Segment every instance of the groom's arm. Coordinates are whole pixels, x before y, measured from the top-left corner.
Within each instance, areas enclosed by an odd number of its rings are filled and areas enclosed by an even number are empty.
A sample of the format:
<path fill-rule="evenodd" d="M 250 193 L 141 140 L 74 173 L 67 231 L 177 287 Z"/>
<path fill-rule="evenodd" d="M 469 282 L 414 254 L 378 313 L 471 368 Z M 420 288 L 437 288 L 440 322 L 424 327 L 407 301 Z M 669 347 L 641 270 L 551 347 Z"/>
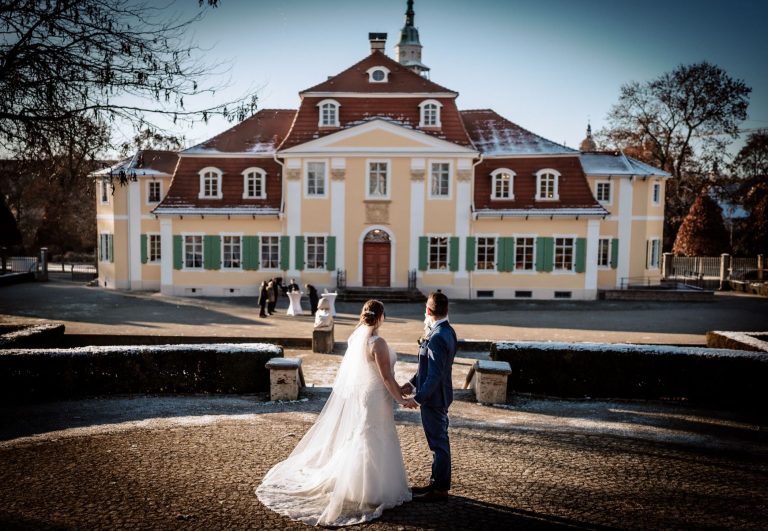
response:
<path fill-rule="evenodd" d="M 427 350 L 427 376 L 425 381 L 413 399 L 420 405 L 438 389 L 442 380 L 445 369 L 445 361 L 447 358 L 447 346 L 444 339 L 441 336 L 437 335 L 431 338 Z"/>

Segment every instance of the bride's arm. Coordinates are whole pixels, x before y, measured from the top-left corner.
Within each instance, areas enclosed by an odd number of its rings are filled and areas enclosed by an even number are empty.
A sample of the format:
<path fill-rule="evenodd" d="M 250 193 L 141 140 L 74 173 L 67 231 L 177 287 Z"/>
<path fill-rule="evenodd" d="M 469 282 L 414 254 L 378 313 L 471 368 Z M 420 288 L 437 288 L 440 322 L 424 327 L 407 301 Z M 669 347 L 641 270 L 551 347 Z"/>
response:
<path fill-rule="evenodd" d="M 404 403 L 400 390 L 400 387 L 395 380 L 391 368 L 389 354 L 389 348 L 386 342 L 383 338 L 378 338 L 374 343 L 372 349 L 373 355 L 381 376 L 386 388 L 394 400 L 400 404 Z"/>

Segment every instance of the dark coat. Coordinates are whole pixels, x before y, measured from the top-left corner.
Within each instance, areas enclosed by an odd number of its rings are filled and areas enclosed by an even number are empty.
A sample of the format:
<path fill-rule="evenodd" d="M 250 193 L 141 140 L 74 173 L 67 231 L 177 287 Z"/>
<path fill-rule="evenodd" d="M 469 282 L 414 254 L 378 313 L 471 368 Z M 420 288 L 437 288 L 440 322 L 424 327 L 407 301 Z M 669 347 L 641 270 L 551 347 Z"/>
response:
<path fill-rule="evenodd" d="M 452 367 L 457 347 L 457 337 L 455 331 L 447 321 L 443 321 L 433 329 L 428 338 L 420 347 L 418 355 L 418 369 L 416 375 L 409 381 L 415 388 L 414 399 L 422 406 L 441 408 L 447 409 L 453 401 Z"/>

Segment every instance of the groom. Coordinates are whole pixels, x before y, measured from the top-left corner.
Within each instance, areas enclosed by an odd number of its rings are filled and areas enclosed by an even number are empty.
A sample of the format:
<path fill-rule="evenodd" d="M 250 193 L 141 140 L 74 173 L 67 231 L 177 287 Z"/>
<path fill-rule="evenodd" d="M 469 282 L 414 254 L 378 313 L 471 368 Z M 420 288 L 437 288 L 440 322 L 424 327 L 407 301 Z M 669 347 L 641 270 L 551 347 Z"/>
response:
<path fill-rule="evenodd" d="M 401 392 L 405 395 L 415 391 L 415 395 L 406 401 L 403 407 L 414 408 L 420 407 L 422 423 L 429 447 L 433 454 L 432 472 L 429 485 L 422 487 L 413 487 L 412 491 L 415 501 L 435 501 L 447 497 L 451 484 L 451 458 L 448 434 L 448 409 L 453 399 L 451 371 L 457 346 L 457 337 L 455 331 L 448 322 L 448 299 L 442 292 L 434 292 L 429 295 L 426 306 L 427 328 L 424 340 L 420 341 L 417 372 L 410 381 L 401 386 Z"/>

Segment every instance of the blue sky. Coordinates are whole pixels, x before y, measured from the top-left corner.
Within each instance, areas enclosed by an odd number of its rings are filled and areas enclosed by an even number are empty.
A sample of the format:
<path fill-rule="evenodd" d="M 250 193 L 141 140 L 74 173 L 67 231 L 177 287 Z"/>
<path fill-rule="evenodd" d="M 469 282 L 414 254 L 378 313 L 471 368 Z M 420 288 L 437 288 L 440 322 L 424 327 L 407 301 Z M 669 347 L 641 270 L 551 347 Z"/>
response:
<path fill-rule="evenodd" d="M 617 101 L 620 86 L 632 80 L 647 81 L 680 65 L 708 60 L 752 87 L 748 120 L 743 129 L 768 128 L 768 33 L 764 28 L 768 15 L 768 2 L 760 0 L 648 0 L 641 2 L 598 0 L 473 0 L 415 0 L 415 12 L 423 49 L 423 62 L 431 68 L 431 80 L 458 92 L 459 109 L 492 108 L 511 120 L 547 138 L 574 147 L 582 140 L 588 119 L 596 131 L 603 126 L 610 106 Z M 368 32 L 388 32 L 387 53 L 392 56 L 404 19 L 406 0 L 249 0 L 222 0 L 219 8 L 207 10 L 204 20 L 195 26 L 191 37 L 207 50 L 203 61 L 212 64 L 229 63 L 229 88 L 197 103 L 205 105 L 259 88 L 259 108 L 298 108 L 298 92 L 342 71 L 369 54 Z M 188 145 L 200 142 L 232 126 L 216 118 L 208 124 L 177 128 L 174 132 L 187 138 Z M 186 14 L 197 13 L 197 0 L 179 0 L 174 7 Z"/>

